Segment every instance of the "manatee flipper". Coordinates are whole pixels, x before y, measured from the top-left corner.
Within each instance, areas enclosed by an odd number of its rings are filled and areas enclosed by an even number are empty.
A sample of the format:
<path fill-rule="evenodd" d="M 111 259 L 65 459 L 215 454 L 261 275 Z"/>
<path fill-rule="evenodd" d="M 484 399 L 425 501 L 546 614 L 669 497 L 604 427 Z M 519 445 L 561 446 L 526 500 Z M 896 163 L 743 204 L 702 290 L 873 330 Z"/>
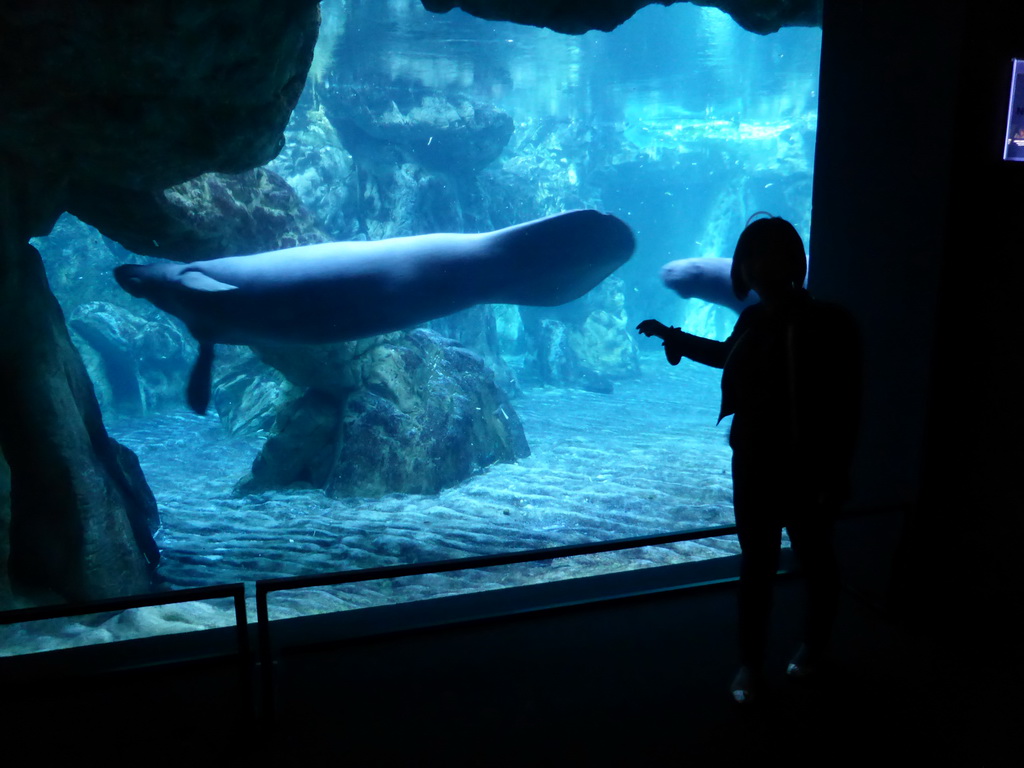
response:
<path fill-rule="evenodd" d="M 208 408 L 211 394 L 212 367 L 214 356 L 214 345 L 210 343 L 200 343 L 198 356 L 191 372 L 187 388 L 187 402 L 194 412 L 204 416 Z"/>
<path fill-rule="evenodd" d="M 219 281 L 195 269 L 186 269 L 180 274 L 179 281 L 181 285 L 190 290 L 199 292 L 210 293 L 238 290 L 237 286 Z"/>

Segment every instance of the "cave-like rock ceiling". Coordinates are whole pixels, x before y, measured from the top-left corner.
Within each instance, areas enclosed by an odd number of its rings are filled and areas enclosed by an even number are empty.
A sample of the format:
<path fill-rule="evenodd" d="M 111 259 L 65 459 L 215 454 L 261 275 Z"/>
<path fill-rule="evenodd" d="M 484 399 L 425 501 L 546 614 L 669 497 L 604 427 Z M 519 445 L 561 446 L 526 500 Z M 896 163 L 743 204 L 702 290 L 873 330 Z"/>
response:
<path fill-rule="evenodd" d="M 316 0 L 179 0 L 175 3 L 62 0 L 6 0 L 0 7 L 0 103 L 6 116 L 0 123 L 0 153 L 23 158 L 33 167 L 80 183 L 103 183 L 131 189 L 161 189 L 208 171 L 235 172 L 266 162 L 280 151 L 283 128 L 302 88 L 316 36 Z M 610 30 L 652 1 L 668 4 L 673 0 L 420 0 L 428 10 L 444 12 L 458 6 L 472 14 L 579 34 L 591 29 Z M 691 0 L 700 5 L 717 5 L 747 28 L 764 34 L 786 25 L 814 25 L 820 23 L 820 0 Z"/>
<path fill-rule="evenodd" d="M 785 26 L 821 26 L 821 0 L 421 0 L 425 8 L 437 12 L 444 12 L 457 8 L 486 19 L 512 21 L 517 23 L 549 28 L 562 33 L 581 34 L 590 30 L 609 31 L 628 19 L 639 9 L 650 4 L 670 5 L 680 1 L 689 1 L 696 5 L 717 7 L 728 13 L 745 29 L 761 34 L 771 33 Z"/>

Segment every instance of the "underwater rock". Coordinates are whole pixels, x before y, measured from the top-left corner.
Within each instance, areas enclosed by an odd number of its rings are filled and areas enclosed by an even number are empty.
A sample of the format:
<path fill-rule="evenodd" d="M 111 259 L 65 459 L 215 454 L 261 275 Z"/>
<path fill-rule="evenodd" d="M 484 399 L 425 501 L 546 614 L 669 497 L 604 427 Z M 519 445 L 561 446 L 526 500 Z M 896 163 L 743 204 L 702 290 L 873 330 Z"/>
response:
<path fill-rule="evenodd" d="M 296 388 L 291 385 L 280 371 L 261 362 L 248 347 L 222 347 L 220 357 L 219 372 L 213 386 L 213 402 L 223 424 L 234 434 L 258 434 L 268 432 L 273 426 L 276 414 L 287 401 L 297 396 Z M 180 391 L 175 394 L 180 400 Z"/>
<path fill-rule="evenodd" d="M 0 287 L 0 376 L 6 401 L 0 412 L 0 447 L 10 475 L 10 520 L 7 571 L 16 594 L 35 600 L 86 600 L 148 591 L 159 554 L 146 526 L 152 511 L 144 480 L 130 465 L 120 448 L 107 436 L 89 378 L 64 325 L 62 313 L 49 290 L 38 253 L 29 245 L 3 250 Z"/>
<path fill-rule="evenodd" d="M 530 455 L 526 438 L 515 410 L 494 383 L 493 376 L 478 356 L 455 342 L 428 331 L 420 330 L 406 334 L 389 352 L 380 351 L 366 387 L 346 401 L 339 459 L 327 490 L 332 495 L 379 495 L 386 492 L 433 493 L 462 481 L 478 470 L 496 462 L 511 462 Z"/>
<path fill-rule="evenodd" d="M 378 496 L 390 492 L 433 493 L 467 479 L 472 473 L 495 462 L 510 462 L 530 454 L 517 413 L 494 383 L 493 376 L 480 357 L 455 342 L 423 329 L 360 342 L 310 349 L 344 363 L 345 372 L 317 376 L 313 364 L 287 366 L 286 376 L 303 385 L 320 384 L 284 407 L 249 476 L 241 481 L 236 490 L 245 493 L 297 484 L 321 487 L 331 496 Z"/>
<path fill-rule="evenodd" d="M 160 516 L 156 499 L 146 480 L 137 455 L 131 450 L 112 438 L 108 438 L 108 448 L 114 464 L 120 472 L 119 480 L 123 484 L 126 494 L 134 501 L 129 507 L 129 520 L 137 540 L 144 541 L 157 532 L 160 527 Z M 143 547 L 153 558 L 154 563 L 160 558 L 155 545 L 150 548 L 148 544 Z"/>
<path fill-rule="evenodd" d="M 513 117 L 496 107 L 456 95 L 432 91 L 417 85 L 395 82 L 386 87 L 352 85 L 339 89 L 337 95 L 324 103 L 328 116 L 337 129 L 346 148 L 357 158 L 365 157 L 378 164 L 394 165 L 400 156 L 412 159 L 426 168 L 459 172 L 478 171 L 496 159 L 508 143 L 514 129 Z"/>
<path fill-rule="evenodd" d="M 536 358 L 541 382 L 567 386 L 571 386 L 570 382 L 577 381 L 582 377 L 581 368 L 568 342 L 566 325 L 561 322 L 541 317 L 536 324 L 526 324 L 531 330 L 530 335 L 537 349 Z"/>
<path fill-rule="evenodd" d="M 235 492 L 241 495 L 278 488 L 297 487 L 325 488 L 336 458 L 340 404 L 337 399 L 316 390 L 308 390 L 300 396 L 282 404 L 277 412 L 272 431 L 253 463 L 249 474 L 236 484 Z"/>
<path fill-rule="evenodd" d="M 297 195 L 283 178 L 264 167 L 237 174 L 209 173 L 161 191 L 133 190 L 111 186 L 93 185 L 86 189 L 71 189 L 69 211 L 135 253 L 181 261 L 188 261 L 247 254 L 327 241 L 327 236 L 318 229 Z"/>
<path fill-rule="evenodd" d="M 35 0 L 8 0 L 0 11 L 0 76 L 4 119 L 0 125 L 0 149 L 44 169 L 56 164 L 66 176 L 83 183 L 94 182 L 133 189 L 161 189 L 209 171 L 236 173 L 265 163 L 277 154 L 283 142 L 283 130 L 303 88 L 319 26 L 318 4 L 312 0 L 281 2 L 277 0 L 183 0 L 173 3 L 90 3 L 87 12 L 77 0 L 58 0 L 41 4 Z"/>
<path fill-rule="evenodd" d="M 610 31 L 627 20 L 640 9 L 651 4 L 669 5 L 675 2 L 692 2 L 696 5 L 716 7 L 728 13 L 746 30 L 767 35 L 785 26 L 821 26 L 821 4 L 819 0 L 420 0 L 426 10 L 443 13 L 457 7 L 469 13 L 486 19 L 511 21 L 517 23 L 548 28 L 565 34 L 582 34 L 591 30 Z"/>
<path fill-rule="evenodd" d="M 452 178 L 444 171 L 426 169 L 414 162 L 404 162 L 395 166 L 365 170 L 367 164 L 360 162 L 355 195 L 359 202 L 355 210 L 359 239 L 373 240 L 435 232 L 462 232 L 485 231 L 496 228 L 490 219 L 473 213 L 472 199 L 477 177 L 459 177 L 458 183 L 452 183 Z"/>
<path fill-rule="evenodd" d="M 116 248 L 96 230 L 69 214 L 64 214 L 59 219 L 48 236 L 34 239 L 31 244 L 38 249 L 43 259 L 49 286 L 68 316 L 77 305 L 95 301 L 123 303 L 123 293 L 111 277 L 112 268 L 123 261 L 123 256 L 115 253 Z"/>
<path fill-rule="evenodd" d="M 330 233 L 328 240 L 344 240 L 357 239 L 359 233 L 357 209 L 360 203 L 356 190 L 356 169 L 353 157 L 343 146 L 321 103 L 313 106 L 307 90 L 286 133 L 286 144 L 283 151 L 267 166 L 286 180 L 324 231 Z"/>
<path fill-rule="evenodd" d="M 569 335 L 569 344 L 585 372 L 580 385 L 583 389 L 595 391 L 589 381 L 591 373 L 599 380 L 611 380 L 633 378 L 639 375 L 639 353 L 626 312 L 624 296 L 625 286 L 621 279 L 613 277 L 589 295 L 583 301 L 589 305 L 589 310 L 581 325 L 571 329 Z"/>
<path fill-rule="evenodd" d="M 90 302 L 79 306 L 71 314 L 67 323 L 88 371 L 101 406 L 126 414 L 139 415 L 179 400 L 192 356 L 192 344 L 179 327 L 161 318 L 149 322 L 116 305 L 106 302 Z"/>
<path fill-rule="evenodd" d="M 432 321 L 426 325 L 429 329 L 443 336 L 454 340 L 481 356 L 489 369 L 493 371 L 496 384 L 509 397 L 513 397 L 521 391 L 514 371 L 503 357 L 497 327 L 497 313 L 504 309 L 516 309 L 515 305 L 481 305 Z"/>
<path fill-rule="evenodd" d="M 571 328 L 566 323 L 548 318 L 543 318 L 532 328 L 531 339 L 536 348 L 535 357 L 538 378 L 540 383 L 564 387 L 570 387 L 603 394 L 610 394 L 615 390 L 612 377 L 596 370 L 591 366 L 592 361 L 584 360 L 578 352 L 579 344 L 574 342 L 574 336 L 579 335 L 579 330 Z"/>
<path fill-rule="evenodd" d="M 252 348 L 261 361 L 281 372 L 290 383 L 299 387 L 315 389 L 339 399 L 363 385 L 365 380 L 366 354 L 380 344 L 402 334 L 389 334 L 354 341 L 331 344 L 283 345 L 261 344 Z"/>
<path fill-rule="evenodd" d="M 614 381 L 639 376 L 639 353 L 630 330 L 626 312 L 623 281 L 613 275 L 585 297 L 562 307 L 553 309 L 519 308 L 525 333 L 525 341 L 528 352 L 521 375 L 542 384 L 577 388 L 600 393 L 613 392 Z"/>

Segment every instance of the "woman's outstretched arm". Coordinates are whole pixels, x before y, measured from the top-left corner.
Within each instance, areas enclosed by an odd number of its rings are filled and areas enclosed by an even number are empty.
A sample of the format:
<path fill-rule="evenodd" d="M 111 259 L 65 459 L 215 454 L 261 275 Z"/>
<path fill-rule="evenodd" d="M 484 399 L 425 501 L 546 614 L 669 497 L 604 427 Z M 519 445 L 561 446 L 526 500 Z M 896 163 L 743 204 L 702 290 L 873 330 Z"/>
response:
<path fill-rule="evenodd" d="M 696 362 L 718 368 L 723 368 L 731 350 L 735 333 L 725 342 L 708 339 L 685 332 L 678 328 L 666 326 L 658 321 L 651 319 L 638 323 L 637 330 L 648 337 L 655 336 L 662 339 L 668 361 L 673 365 L 677 365 L 682 357 L 686 357 Z"/>

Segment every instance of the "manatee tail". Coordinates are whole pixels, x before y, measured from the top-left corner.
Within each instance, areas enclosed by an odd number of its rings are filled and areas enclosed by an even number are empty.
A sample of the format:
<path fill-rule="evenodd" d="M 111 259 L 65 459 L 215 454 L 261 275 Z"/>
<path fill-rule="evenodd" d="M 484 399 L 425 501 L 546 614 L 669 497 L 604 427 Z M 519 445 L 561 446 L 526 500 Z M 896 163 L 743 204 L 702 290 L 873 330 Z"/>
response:
<path fill-rule="evenodd" d="M 627 261 L 635 250 L 635 237 L 627 224 L 615 216 L 594 210 L 577 210 L 554 215 L 494 232 L 491 237 L 509 257 L 509 272 L 491 302 L 533 306 L 556 306 L 580 298 L 599 284 Z"/>
<path fill-rule="evenodd" d="M 204 416 L 208 408 L 211 397 L 212 368 L 214 356 L 214 345 L 210 343 L 200 343 L 199 353 L 189 378 L 186 397 L 188 404 L 194 412 Z"/>

